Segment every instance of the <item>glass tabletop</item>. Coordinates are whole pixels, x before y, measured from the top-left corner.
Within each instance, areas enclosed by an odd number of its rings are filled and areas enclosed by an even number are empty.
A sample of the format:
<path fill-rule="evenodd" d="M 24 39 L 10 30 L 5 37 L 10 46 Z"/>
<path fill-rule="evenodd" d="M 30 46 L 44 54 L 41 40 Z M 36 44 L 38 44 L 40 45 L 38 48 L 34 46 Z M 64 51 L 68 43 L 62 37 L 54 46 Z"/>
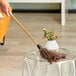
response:
<path fill-rule="evenodd" d="M 38 49 L 35 49 L 31 50 L 31 51 L 26 53 L 26 57 L 29 59 L 42 62 L 47 62 L 47 60 L 43 59 L 40 55 L 40 53 Z M 62 59 L 57 62 L 59 62 L 69 60 L 76 59 L 76 51 L 71 51 L 64 48 L 59 48 L 58 52 L 63 53 L 65 53 L 67 55 L 66 59 Z"/>
<path fill-rule="evenodd" d="M 65 53 L 67 55 L 66 59 L 59 60 L 58 62 L 53 62 L 51 66 L 47 61 L 48 60 L 43 59 L 40 54 L 39 50 L 35 48 L 36 49 L 31 50 L 26 53 L 25 61 L 23 65 L 23 69 L 24 67 L 23 71 L 23 75 L 21 76 L 76 76 L 76 66 L 75 68 L 76 64 L 76 59 L 75 61 L 76 57 L 76 51 L 75 51 L 71 50 L 73 51 L 69 50 L 68 50 L 64 48 L 60 48 L 58 51 L 61 53 Z"/>

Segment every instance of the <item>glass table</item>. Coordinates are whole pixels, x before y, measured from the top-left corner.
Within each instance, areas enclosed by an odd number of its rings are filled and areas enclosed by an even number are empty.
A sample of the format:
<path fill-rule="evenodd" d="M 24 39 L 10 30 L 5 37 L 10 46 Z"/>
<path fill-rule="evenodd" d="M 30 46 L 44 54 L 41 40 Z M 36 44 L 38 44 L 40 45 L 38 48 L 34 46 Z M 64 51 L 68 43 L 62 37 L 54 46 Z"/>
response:
<path fill-rule="evenodd" d="M 51 64 L 47 62 L 47 61 L 42 58 L 41 57 L 39 51 L 36 49 L 32 50 L 29 52 L 27 52 L 25 57 L 24 60 L 22 71 L 22 76 L 76 76 L 75 72 L 76 70 L 75 64 L 76 62 L 76 52 L 74 51 L 75 52 L 67 50 L 63 48 L 61 48 L 60 47 L 59 52 L 67 54 L 67 58 L 65 59 L 59 60 L 58 62 L 54 62 Z"/>

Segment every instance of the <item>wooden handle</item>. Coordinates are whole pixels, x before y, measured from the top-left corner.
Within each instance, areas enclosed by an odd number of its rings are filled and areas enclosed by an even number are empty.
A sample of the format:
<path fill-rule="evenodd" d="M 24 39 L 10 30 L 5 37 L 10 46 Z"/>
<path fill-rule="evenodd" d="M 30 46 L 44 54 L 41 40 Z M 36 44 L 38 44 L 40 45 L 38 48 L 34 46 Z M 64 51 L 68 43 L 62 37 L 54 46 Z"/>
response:
<path fill-rule="evenodd" d="M 10 12 L 10 14 L 11 16 L 20 27 L 20 29 L 21 27 L 23 31 L 31 38 L 33 42 L 37 45 L 38 43 L 35 39 L 26 29 L 15 16 Z"/>

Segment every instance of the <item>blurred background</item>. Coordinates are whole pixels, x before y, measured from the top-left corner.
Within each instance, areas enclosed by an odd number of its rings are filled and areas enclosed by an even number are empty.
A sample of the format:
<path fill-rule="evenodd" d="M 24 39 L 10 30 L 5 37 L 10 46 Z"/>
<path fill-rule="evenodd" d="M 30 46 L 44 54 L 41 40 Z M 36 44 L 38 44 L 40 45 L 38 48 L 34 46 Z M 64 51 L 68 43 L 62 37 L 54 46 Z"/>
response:
<path fill-rule="evenodd" d="M 52 3 L 54 4 L 50 3 L 43 3 L 45 4 L 39 3 L 35 3 L 37 4 L 31 3 L 33 4 L 29 3 L 9 3 L 12 5 L 13 9 L 20 10 L 24 10 L 22 9 L 27 10 L 32 10 L 30 9 L 35 10 L 60 10 L 60 4 L 57 3 L 57 4 Z M 76 9 L 76 0 L 67 0 L 67 6 L 68 10 L 70 10 L 71 12 L 71 10 L 75 11 Z M 9 1 L 10 0 L 8 0 L 8 1 Z"/>

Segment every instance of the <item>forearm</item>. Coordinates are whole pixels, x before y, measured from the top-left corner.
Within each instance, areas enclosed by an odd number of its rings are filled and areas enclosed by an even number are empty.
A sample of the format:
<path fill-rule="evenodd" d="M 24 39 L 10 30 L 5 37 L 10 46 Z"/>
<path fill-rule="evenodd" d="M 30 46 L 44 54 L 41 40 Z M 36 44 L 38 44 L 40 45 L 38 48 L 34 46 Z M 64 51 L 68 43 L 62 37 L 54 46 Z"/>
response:
<path fill-rule="evenodd" d="M 10 11 L 10 5 L 7 0 L 0 0 L 0 5 L 2 10 L 8 15 L 9 15 Z"/>

